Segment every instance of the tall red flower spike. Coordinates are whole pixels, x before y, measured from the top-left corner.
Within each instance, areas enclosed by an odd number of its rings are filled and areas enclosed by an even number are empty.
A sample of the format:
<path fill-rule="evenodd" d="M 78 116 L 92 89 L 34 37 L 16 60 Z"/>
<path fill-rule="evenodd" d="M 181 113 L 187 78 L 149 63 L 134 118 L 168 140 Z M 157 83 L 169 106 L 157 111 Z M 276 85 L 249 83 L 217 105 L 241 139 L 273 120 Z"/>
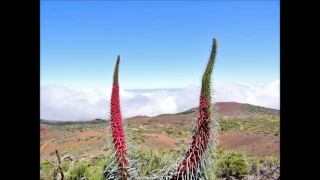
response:
<path fill-rule="evenodd" d="M 203 170 L 201 166 L 201 162 L 203 159 L 204 152 L 206 151 L 208 144 L 210 140 L 212 120 L 211 113 L 212 113 L 211 108 L 211 87 L 210 89 L 211 81 L 211 75 L 215 61 L 217 45 L 216 39 L 214 37 L 213 44 L 211 54 L 205 71 L 203 75 L 202 82 L 200 97 L 199 109 L 199 113 L 197 121 L 197 124 L 195 128 L 195 133 L 192 137 L 192 140 L 186 153 L 184 159 L 180 163 L 177 169 L 178 173 L 172 177 L 176 180 L 187 179 L 199 179 Z"/>
<path fill-rule="evenodd" d="M 118 161 L 118 164 L 120 168 L 120 173 L 122 177 L 123 180 L 129 179 L 128 178 L 128 170 L 127 168 L 128 164 L 125 139 L 121 113 L 120 106 L 119 88 L 118 79 L 118 75 L 120 59 L 120 55 L 118 55 L 114 72 L 113 81 L 113 85 L 111 97 L 111 109 L 110 107 L 111 115 L 111 125 L 113 141 L 116 153 L 116 157 Z"/>

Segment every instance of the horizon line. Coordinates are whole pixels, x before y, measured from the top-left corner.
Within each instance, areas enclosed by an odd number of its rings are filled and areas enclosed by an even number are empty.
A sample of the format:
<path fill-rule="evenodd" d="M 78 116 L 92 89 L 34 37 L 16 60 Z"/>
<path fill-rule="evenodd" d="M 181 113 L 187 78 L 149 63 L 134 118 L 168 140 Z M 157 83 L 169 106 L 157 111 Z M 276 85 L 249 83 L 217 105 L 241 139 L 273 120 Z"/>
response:
<path fill-rule="evenodd" d="M 40 122 L 41 120 L 48 121 L 65 122 L 74 122 L 81 121 L 85 122 L 85 121 L 102 120 L 108 121 L 111 119 L 94 118 L 95 119 L 83 120 L 51 120 L 40 118 Z M 164 113 L 153 116 L 141 115 L 137 115 L 129 117 L 123 117 L 123 120 L 125 120 L 129 118 L 140 116 L 152 117 L 156 117 L 162 115 L 166 115 L 168 114 L 173 115 L 178 114 L 189 110 L 195 108 L 199 107 L 198 106 L 194 106 L 196 107 L 190 108 L 189 109 L 176 113 Z M 280 108 L 278 109 L 266 107 L 252 104 L 246 103 L 242 103 L 234 101 L 218 101 L 220 102 L 215 102 L 212 104 L 223 103 L 231 103 L 246 104 L 250 105 L 264 108 L 269 109 L 277 110 L 280 111 Z"/>

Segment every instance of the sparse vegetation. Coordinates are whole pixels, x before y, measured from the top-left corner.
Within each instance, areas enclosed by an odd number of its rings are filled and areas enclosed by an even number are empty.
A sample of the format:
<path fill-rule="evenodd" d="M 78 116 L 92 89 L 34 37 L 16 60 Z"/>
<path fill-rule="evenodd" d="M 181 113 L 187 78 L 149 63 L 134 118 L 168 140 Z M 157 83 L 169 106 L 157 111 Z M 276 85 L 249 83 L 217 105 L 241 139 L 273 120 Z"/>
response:
<path fill-rule="evenodd" d="M 256 115 L 249 118 L 245 118 L 243 119 L 234 117 L 230 118 L 222 119 L 220 121 L 221 131 L 224 132 L 253 132 L 259 134 L 259 133 L 263 133 L 267 135 L 272 135 L 279 134 L 280 130 L 280 121 L 279 116 L 261 114 L 263 115 Z M 240 125 L 242 124 L 243 128 L 241 131 Z"/>
<path fill-rule="evenodd" d="M 260 169 L 261 171 L 265 163 L 269 163 L 272 167 L 277 165 L 279 158 L 273 156 L 259 157 L 255 157 L 249 156 L 243 153 L 226 150 L 220 148 L 218 152 L 215 155 L 217 158 L 216 162 L 217 168 L 214 174 L 217 178 L 224 179 L 230 178 L 232 177 L 238 179 L 244 179 L 249 176 L 256 175 Z M 142 177 L 149 177 L 153 174 L 149 173 L 152 172 L 157 173 L 157 170 L 162 169 L 166 167 L 166 165 L 162 159 L 170 157 L 173 158 L 178 158 L 181 151 L 177 150 L 157 150 L 153 149 L 145 150 L 139 149 L 137 152 L 141 165 L 139 168 L 139 175 Z M 105 156 L 99 155 L 86 160 L 86 161 L 76 163 L 73 169 L 71 169 L 69 174 L 67 180 L 80 180 L 80 177 L 85 177 L 89 180 L 103 180 L 102 169 L 106 166 L 105 161 L 108 155 Z M 52 167 L 46 162 L 40 164 L 40 170 L 42 175 L 41 179 L 52 179 Z M 64 166 L 68 164 L 66 163 Z"/>
<path fill-rule="evenodd" d="M 249 175 L 253 175 L 255 171 L 249 168 L 257 169 L 258 168 L 262 169 L 264 163 L 270 163 L 274 166 L 278 159 L 279 158 L 273 156 L 261 157 L 248 156 L 242 153 L 220 149 L 217 154 L 217 161 L 216 161 L 218 169 L 214 172 L 216 177 L 229 176 L 233 177 L 237 175 L 241 179 Z M 220 120 L 221 130 L 223 132 L 238 132 L 242 131 L 248 134 L 254 132 L 262 134 L 269 131 L 270 133 L 265 135 L 273 136 L 275 134 L 280 132 L 279 125 L 279 118 L 275 115 L 268 115 L 260 114 L 250 118 L 241 118 L 233 117 L 222 119 Z M 98 180 L 98 179 L 103 178 L 101 172 L 104 166 L 101 164 L 105 163 L 106 155 L 110 149 L 105 146 L 93 146 L 84 145 L 86 146 L 64 148 L 60 150 L 61 154 L 74 154 L 75 160 L 75 165 L 84 164 L 88 166 L 83 175 L 88 179 Z M 138 145 L 142 145 L 144 140 L 148 138 L 147 133 L 158 133 L 163 132 L 167 135 L 173 137 L 191 137 L 187 135 L 176 136 L 179 134 L 170 134 L 170 131 L 165 131 L 174 129 L 174 133 L 178 132 L 180 126 L 181 130 L 180 131 L 188 132 L 190 126 L 177 124 L 170 124 L 170 121 L 165 121 L 159 129 L 151 129 L 156 125 L 151 122 L 144 123 L 144 127 L 148 130 L 133 130 L 138 127 L 138 123 L 126 123 L 132 125 L 127 131 L 127 133 L 130 137 L 131 142 Z M 180 153 L 178 149 L 182 150 L 182 148 L 165 150 L 159 150 L 152 152 L 146 151 L 140 148 L 139 152 L 139 156 L 144 164 L 151 163 L 153 167 L 157 166 L 162 169 L 165 165 L 159 161 L 158 156 L 168 155 L 175 157 L 179 157 Z M 47 142 L 51 141 L 61 145 L 70 142 L 84 141 L 87 138 L 80 138 L 72 134 L 65 138 L 62 137 L 54 139 L 41 141 L 42 145 Z M 52 167 L 47 162 L 43 161 L 40 165 L 41 179 L 52 179 Z M 101 150 L 105 155 L 91 156 L 85 155 L 89 152 L 95 151 L 96 150 Z M 106 141 L 106 136 L 88 136 L 89 141 L 97 139 Z M 227 166 L 224 167 L 222 162 L 227 162 L 228 160 L 231 162 L 228 169 L 224 171 L 225 175 L 220 171 L 222 167 L 226 168 Z M 146 168 L 141 167 L 140 174 L 142 176 L 148 177 L 150 174 Z M 85 125 L 87 131 L 93 131 L 96 127 L 95 123 L 90 125 Z M 75 128 L 79 125 L 69 124 L 63 128 L 74 128 L 75 132 L 80 132 Z M 52 127 L 53 131 L 58 133 L 61 130 L 61 125 L 51 125 L 60 127 Z M 180 140 L 176 145 L 185 147 L 184 141 Z M 48 153 L 49 157 L 55 157 L 54 151 L 53 153 Z M 244 129 L 240 131 L 240 127 L 239 123 L 243 125 Z M 68 163 L 62 163 L 64 170 Z M 275 140 L 271 142 L 274 143 L 279 142 L 279 140 Z M 244 161 L 246 165 L 245 169 L 243 165 Z M 154 157 L 150 159 L 152 154 Z M 251 164 L 248 168 L 247 164 Z M 252 144 L 250 141 L 248 145 Z M 247 174 L 243 173 L 247 171 Z"/>
<path fill-rule="evenodd" d="M 80 164 L 76 166 L 70 171 L 70 172 L 67 178 L 69 180 L 79 180 L 83 178 L 84 177 L 85 177 L 88 166 L 85 164 Z"/>
<path fill-rule="evenodd" d="M 225 178 L 233 176 L 234 177 L 238 179 L 248 174 L 248 168 L 246 164 L 245 154 L 237 153 L 230 151 L 225 151 L 221 153 L 223 154 L 218 156 L 220 157 L 219 158 L 217 162 L 217 166 L 216 173 L 217 177 L 221 178 Z"/>

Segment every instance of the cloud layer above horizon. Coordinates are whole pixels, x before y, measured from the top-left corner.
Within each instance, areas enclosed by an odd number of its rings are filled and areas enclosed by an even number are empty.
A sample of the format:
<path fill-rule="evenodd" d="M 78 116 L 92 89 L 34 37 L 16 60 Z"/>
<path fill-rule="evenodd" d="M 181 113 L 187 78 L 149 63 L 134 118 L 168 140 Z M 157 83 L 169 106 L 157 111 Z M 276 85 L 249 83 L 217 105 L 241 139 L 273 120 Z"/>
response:
<path fill-rule="evenodd" d="M 49 86 L 42 86 L 40 90 L 40 115 L 41 119 L 52 120 L 89 120 L 97 118 L 105 119 L 109 119 L 111 88 L 79 89 L 75 90 L 62 86 L 51 85 Z M 124 118 L 140 115 L 154 116 L 165 113 L 175 113 L 187 110 L 198 105 L 198 98 L 200 90 L 200 86 L 191 86 L 178 90 L 167 90 L 163 89 L 153 90 L 120 90 L 120 95 L 122 114 Z M 241 83 L 231 83 L 217 87 L 213 86 L 214 90 L 213 94 L 214 102 L 233 102 L 246 103 L 276 109 L 280 109 L 280 80 L 276 80 L 265 86 L 253 86 Z"/>

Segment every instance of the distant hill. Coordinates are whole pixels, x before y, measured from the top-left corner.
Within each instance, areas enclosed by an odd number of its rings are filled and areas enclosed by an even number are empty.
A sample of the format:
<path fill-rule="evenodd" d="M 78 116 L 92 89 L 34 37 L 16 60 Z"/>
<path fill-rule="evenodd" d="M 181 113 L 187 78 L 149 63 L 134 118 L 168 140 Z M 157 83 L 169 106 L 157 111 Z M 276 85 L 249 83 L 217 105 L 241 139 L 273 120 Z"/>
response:
<path fill-rule="evenodd" d="M 219 102 L 214 105 L 219 109 L 217 111 L 221 118 L 235 117 L 238 118 L 247 118 L 256 115 L 264 115 L 268 114 L 278 116 L 280 115 L 280 110 L 262 107 L 249 104 L 246 104 L 234 102 Z M 139 123 L 137 122 L 159 123 L 163 123 L 164 121 L 168 123 L 179 124 L 181 125 L 188 124 L 196 117 L 197 117 L 197 113 L 198 107 L 196 107 L 179 113 L 173 114 L 162 114 L 154 117 L 142 116 L 137 116 L 125 119 L 128 121 L 133 122 Z"/>
<path fill-rule="evenodd" d="M 214 105 L 218 108 L 218 112 L 221 117 L 247 117 L 251 116 L 255 114 L 270 114 L 278 116 L 280 115 L 280 110 L 262 107 L 253 105 L 234 102 L 218 102 Z M 136 116 L 125 119 L 129 121 L 151 122 L 155 122 L 162 121 L 164 117 L 168 121 L 172 120 L 176 123 L 183 124 L 191 118 L 195 117 L 198 107 L 196 107 L 179 113 L 173 114 L 162 114 L 154 117 L 142 116 Z M 93 124 L 106 123 L 110 120 L 97 119 L 86 121 L 65 121 L 45 120 L 40 119 L 40 123 L 43 124 L 57 125 L 78 124 Z"/>
<path fill-rule="evenodd" d="M 272 109 L 249 104 L 246 104 L 234 102 L 218 102 L 214 105 L 218 108 L 218 114 L 219 112 L 220 116 L 236 116 L 247 115 L 251 115 L 254 113 L 259 113 L 276 115 L 280 115 L 280 110 Z M 176 115 L 185 114 L 189 114 L 194 113 L 198 111 L 198 107 L 195 107 L 188 110 L 178 113 L 176 113 Z M 165 115 L 171 115 L 169 114 L 160 114 L 162 115 L 158 115 L 157 117 Z"/>
<path fill-rule="evenodd" d="M 218 107 L 218 112 L 220 115 L 221 116 L 229 116 L 246 115 L 250 115 L 253 113 L 259 113 L 276 115 L 280 115 L 280 110 L 272 109 L 249 104 L 246 104 L 234 102 L 218 102 L 214 105 Z M 187 114 L 196 112 L 198 109 L 198 107 L 195 107 L 183 112 L 176 114 Z"/>
<path fill-rule="evenodd" d="M 57 125 L 61 125 L 76 124 L 94 124 L 105 123 L 109 122 L 108 120 L 98 119 L 91 120 L 87 121 L 60 121 L 50 120 L 46 120 L 40 119 L 40 123 L 42 124 Z"/>

